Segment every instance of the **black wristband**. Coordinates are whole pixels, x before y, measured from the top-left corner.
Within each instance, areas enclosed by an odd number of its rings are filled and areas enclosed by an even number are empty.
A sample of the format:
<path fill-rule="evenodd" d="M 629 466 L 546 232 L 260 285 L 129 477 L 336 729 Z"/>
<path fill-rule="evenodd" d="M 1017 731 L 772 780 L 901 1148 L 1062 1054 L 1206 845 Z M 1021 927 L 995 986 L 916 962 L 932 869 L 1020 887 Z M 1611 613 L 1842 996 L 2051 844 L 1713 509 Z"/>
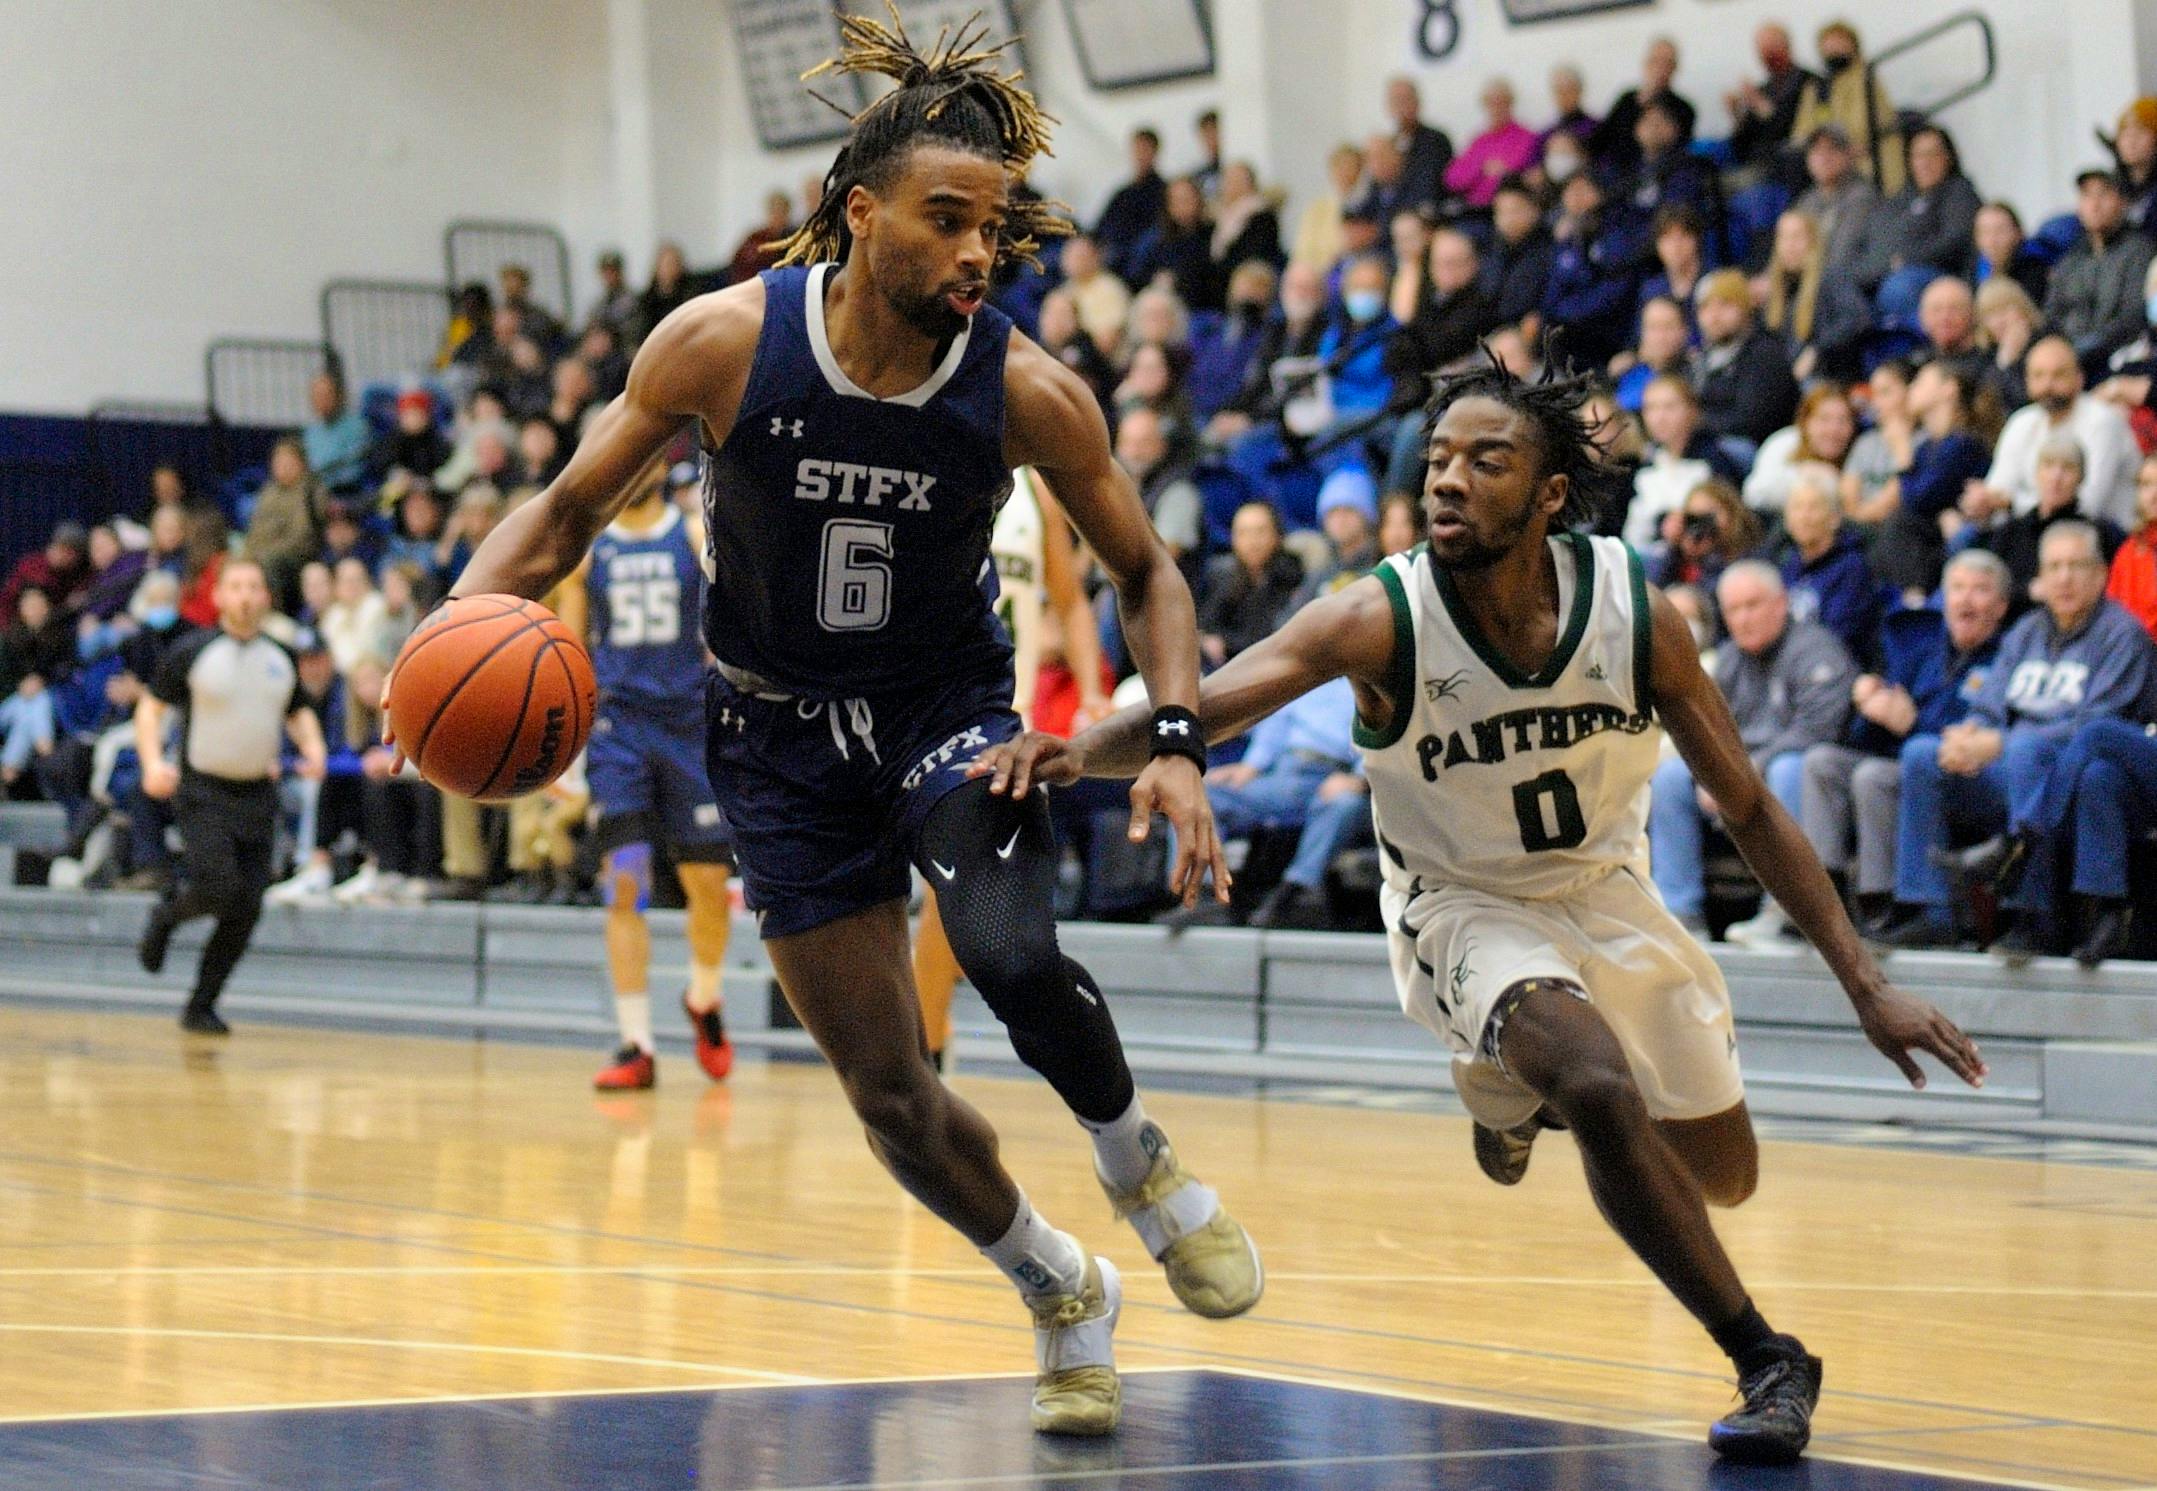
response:
<path fill-rule="evenodd" d="M 1172 705 L 1157 708 L 1153 711 L 1150 738 L 1150 755 L 1155 758 L 1166 755 L 1182 757 L 1191 761 L 1203 772 L 1207 765 L 1207 753 L 1198 716 L 1189 709 Z"/>

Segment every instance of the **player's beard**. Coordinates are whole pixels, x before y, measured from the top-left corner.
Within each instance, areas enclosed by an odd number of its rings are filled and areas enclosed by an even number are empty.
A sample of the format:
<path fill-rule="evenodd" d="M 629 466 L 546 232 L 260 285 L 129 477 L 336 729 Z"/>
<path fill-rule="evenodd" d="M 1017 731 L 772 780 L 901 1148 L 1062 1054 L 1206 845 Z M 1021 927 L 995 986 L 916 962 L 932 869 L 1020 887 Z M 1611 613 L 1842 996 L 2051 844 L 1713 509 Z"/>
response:
<path fill-rule="evenodd" d="M 1524 503 L 1516 516 L 1499 531 L 1488 531 L 1464 515 L 1465 532 L 1443 549 L 1435 540 L 1428 546 L 1432 561 L 1438 568 L 1452 572 L 1470 572 L 1488 569 L 1516 550 L 1534 522 L 1536 511 L 1533 503 Z"/>
<path fill-rule="evenodd" d="M 913 290 L 886 293 L 887 304 L 911 327 L 940 345 L 955 337 L 966 326 L 967 318 L 951 308 L 945 297 L 945 289 L 937 288 L 924 295 Z"/>

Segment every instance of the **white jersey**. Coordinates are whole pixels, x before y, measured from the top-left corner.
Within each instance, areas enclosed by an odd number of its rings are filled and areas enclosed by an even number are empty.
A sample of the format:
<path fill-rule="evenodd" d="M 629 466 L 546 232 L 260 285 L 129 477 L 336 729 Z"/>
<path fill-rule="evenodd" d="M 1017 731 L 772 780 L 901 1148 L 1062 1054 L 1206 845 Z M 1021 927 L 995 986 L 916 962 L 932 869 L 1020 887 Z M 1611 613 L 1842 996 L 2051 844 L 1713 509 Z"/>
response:
<path fill-rule="evenodd" d="M 1024 718 L 1030 718 L 1031 698 L 1039 667 L 1041 622 L 1044 603 L 1044 525 L 1031 471 L 1023 468 L 1014 471 L 1012 493 L 995 518 L 990 544 L 990 559 L 998 578 L 999 590 L 996 611 L 1012 641 L 1017 691 L 1013 708 Z"/>
<path fill-rule="evenodd" d="M 1524 675 L 1484 638 L 1465 603 L 1422 547 L 1386 560 L 1377 572 L 1393 604 L 1396 634 L 1392 672 L 1395 718 L 1384 732 L 1357 725 L 1355 741 L 1365 756 L 1386 885 L 1403 899 L 1436 887 L 1457 886 L 1521 900 L 1559 897 L 1620 866 L 1644 866 L 1650 782 L 1658 763 L 1660 739 L 1647 693 L 1651 624 L 1639 559 L 1620 540 L 1567 534 L 1551 537 L 1563 624 L 1551 658 L 1534 678 Z"/>

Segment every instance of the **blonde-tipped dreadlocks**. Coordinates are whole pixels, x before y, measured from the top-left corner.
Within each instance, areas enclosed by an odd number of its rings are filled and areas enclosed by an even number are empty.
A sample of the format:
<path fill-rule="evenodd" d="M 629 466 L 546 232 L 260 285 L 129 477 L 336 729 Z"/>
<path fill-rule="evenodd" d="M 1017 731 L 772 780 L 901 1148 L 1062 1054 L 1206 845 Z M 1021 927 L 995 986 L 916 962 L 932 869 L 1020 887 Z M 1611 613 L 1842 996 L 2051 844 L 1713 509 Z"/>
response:
<path fill-rule="evenodd" d="M 781 264 L 844 259 L 852 239 L 845 220 L 846 197 L 856 183 L 881 191 L 908 147 L 927 138 L 999 160 L 1015 184 L 1036 156 L 1049 153 L 1049 126 L 1054 122 L 1019 85 L 1024 73 L 999 74 L 992 64 L 1012 43 L 984 46 L 987 29 L 978 12 L 954 32 L 943 30 L 926 57 L 915 49 L 891 0 L 885 0 L 891 24 L 860 15 L 841 14 L 842 52 L 804 75 L 804 82 L 827 72 L 881 74 L 899 85 L 852 117 L 852 131 L 826 175 L 821 200 L 802 226 L 779 246 Z M 1036 253 L 1041 239 L 1074 231 L 1059 202 L 1013 198 L 1007 209 L 995 268 L 1018 261 L 1039 267 Z"/>

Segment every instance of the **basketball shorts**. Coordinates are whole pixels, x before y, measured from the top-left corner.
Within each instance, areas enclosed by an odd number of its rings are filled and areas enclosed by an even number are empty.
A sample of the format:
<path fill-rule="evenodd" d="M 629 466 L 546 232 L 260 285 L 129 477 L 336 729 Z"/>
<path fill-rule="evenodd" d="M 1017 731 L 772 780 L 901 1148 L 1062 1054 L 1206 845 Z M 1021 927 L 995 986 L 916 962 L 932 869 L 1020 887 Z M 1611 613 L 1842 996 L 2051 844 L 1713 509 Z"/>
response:
<path fill-rule="evenodd" d="M 663 842 L 677 863 L 727 863 L 731 856 L 728 826 L 707 779 L 702 732 L 693 704 L 677 719 L 603 702 L 589 743 L 586 764 L 589 786 L 597 813 L 597 841 L 602 852 L 633 843 Z"/>
<path fill-rule="evenodd" d="M 1562 979 L 1580 986 L 1617 1037 L 1651 1116 L 1679 1121 L 1713 1116 L 1736 1106 L 1744 1096 L 1728 991 L 1717 965 L 1669 911 L 1641 871 L 1626 865 L 1559 897 L 1524 901 L 1450 884 L 1410 898 L 1388 884 L 1380 890 L 1395 983 L 1405 1012 L 1445 1041 L 1454 1054 L 1454 1081 L 1470 1113 L 1485 1126 L 1504 1129 L 1526 1121 L 1540 1106 L 1540 1097 L 1505 1071 L 1499 1059 L 1490 1017 L 1507 989 L 1526 978 Z"/>
<path fill-rule="evenodd" d="M 1011 707 L 1013 680 L 1009 669 L 927 682 L 919 689 L 828 702 L 750 692 L 714 671 L 707 686 L 708 766 L 731 830 L 745 899 L 766 938 L 794 935 L 910 893 L 913 849 L 931 807 L 967 780 L 964 769 L 982 751 L 1014 736 L 1021 726 Z"/>

